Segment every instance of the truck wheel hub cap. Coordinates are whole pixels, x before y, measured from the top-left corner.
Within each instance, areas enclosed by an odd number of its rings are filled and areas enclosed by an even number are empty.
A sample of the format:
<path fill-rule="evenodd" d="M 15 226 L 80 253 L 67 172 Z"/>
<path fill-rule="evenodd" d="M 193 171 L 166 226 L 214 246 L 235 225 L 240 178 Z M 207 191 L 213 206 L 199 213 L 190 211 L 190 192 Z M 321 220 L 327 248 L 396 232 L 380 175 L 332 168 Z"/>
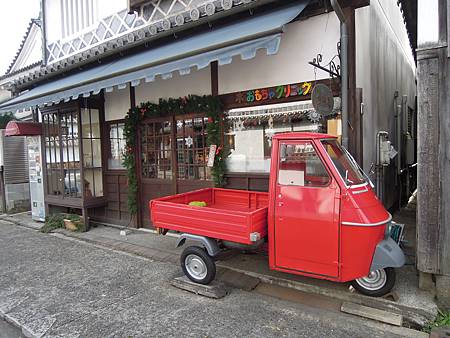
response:
<path fill-rule="evenodd" d="M 185 266 L 190 275 L 194 278 L 200 280 L 205 278 L 207 274 L 207 269 L 206 265 L 202 259 L 195 255 L 191 254 L 186 257 L 185 262 Z"/>
<path fill-rule="evenodd" d="M 386 273 L 384 269 L 380 269 L 380 270 L 370 272 L 368 276 L 357 279 L 356 280 L 357 283 L 362 287 L 368 290 L 372 290 L 373 291 L 381 289 L 386 283 L 387 278 Z"/>

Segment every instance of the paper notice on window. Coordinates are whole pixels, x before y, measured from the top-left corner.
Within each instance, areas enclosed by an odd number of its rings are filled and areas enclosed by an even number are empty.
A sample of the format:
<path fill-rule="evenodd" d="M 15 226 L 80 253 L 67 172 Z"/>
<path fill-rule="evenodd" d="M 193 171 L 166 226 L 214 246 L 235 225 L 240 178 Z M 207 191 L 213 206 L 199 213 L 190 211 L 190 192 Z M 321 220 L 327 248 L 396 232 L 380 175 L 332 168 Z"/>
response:
<path fill-rule="evenodd" d="M 207 166 L 209 167 L 213 167 L 214 165 L 215 156 L 217 147 L 217 145 L 211 145 L 210 148 L 208 157 L 208 161 Z"/>

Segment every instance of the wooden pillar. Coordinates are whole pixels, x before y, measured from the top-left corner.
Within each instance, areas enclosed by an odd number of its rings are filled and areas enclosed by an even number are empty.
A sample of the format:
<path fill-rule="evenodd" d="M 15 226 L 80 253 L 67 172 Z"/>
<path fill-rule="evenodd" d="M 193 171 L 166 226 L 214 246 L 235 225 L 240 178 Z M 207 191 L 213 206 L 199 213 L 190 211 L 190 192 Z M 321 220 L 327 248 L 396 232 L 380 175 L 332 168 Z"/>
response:
<path fill-rule="evenodd" d="M 348 143 L 349 151 L 355 158 L 357 162 L 361 165 L 363 160 L 361 144 L 362 144 L 362 132 L 360 110 L 357 104 L 356 79 L 356 47 L 355 24 L 355 9 L 352 7 L 347 7 L 343 9 L 347 20 L 348 38 L 348 68 L 349 100 L 348 123 L 348 133 L 349 141 Z"/>
<path fill-rule="evenodd" d="M 450 103 L 448 98 L 450 71 L 448 57 L 448 47 L 442 48 L 443 44 L 447 42 L 447 5 L 445 0 L 439 0 L 439 40 L 435 45 L 417 50 L 418 106 L 418 189 L 417 220 L 417 264 L 419 271 L 436 274 L 436 280 L 443 280 L 439 276 L 450 278 L 450 205 L 447 200 L 450 193 Z M 446 302 L 450 305 L 450 293 Z"/>
<path fill-rule="evenodd" d="M 217 61 L 213 61 L 211 64 L 210 68 L 211 70 L 211 93 L 213 96 L 217 96 L 219 95 L 218 80 L 218 63 Z"/>
<path fill-rule="evenodd" d="M 135 156 L 135 163 L 137 182 L 137 208 L 136 221 L 133 225 L 138 228 L 142 226 L 142 205 L 141 200 L 142 202 L 141 195 L 141 172 L 140 153 L 139 148 L 140 150 L 140 138 L 139 125 L 137 134 L 136 132 L 137 137 L 136 144 L 137 145 L 134 150 Z M 135 88 L 129 83 L 130 108 L 136 107 Z"/>
<path fill-rule="evenodd" d="M 418 169 L 417 178 L 418 182 L 417 205 L 417 268 L 423 272 L 434 274 L 436 278 L 436 288 L 438 300 L 443 307 L 450 308 L 450 206 L 448 199 L 450 192 L 450 103 L 448 97 L 450 73 L 447 48 L 436 47 L 436 48 L 419 49 L 417 53 L 418 65 L 417 69 L 418 87 Z"/>

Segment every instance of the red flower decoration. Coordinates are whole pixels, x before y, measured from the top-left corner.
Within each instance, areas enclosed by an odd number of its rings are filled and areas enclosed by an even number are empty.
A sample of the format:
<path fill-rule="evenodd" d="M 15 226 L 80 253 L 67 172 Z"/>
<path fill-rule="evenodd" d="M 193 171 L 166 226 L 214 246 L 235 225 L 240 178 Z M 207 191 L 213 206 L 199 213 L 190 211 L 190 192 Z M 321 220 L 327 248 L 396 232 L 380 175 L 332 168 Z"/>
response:
<path fill-rule="evenodd" d="M 213 122 L 213 119 L 210 117 L 208 117 L 208 122 L 211 123 Z"/>

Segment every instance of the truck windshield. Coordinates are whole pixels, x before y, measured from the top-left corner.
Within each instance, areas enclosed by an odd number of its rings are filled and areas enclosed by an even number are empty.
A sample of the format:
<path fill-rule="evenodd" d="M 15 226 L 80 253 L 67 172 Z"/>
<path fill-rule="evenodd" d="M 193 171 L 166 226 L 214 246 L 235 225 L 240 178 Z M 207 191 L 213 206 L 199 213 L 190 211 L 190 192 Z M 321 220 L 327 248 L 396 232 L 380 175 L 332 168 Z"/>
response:
<path fill-rule="evenodd" d="M 357 165 L 350 159 L 345 151 L 341 146 L 336 140 L 321 140 L 324 147 L 344 181 L 348 185 L 355 185 L 362 184 L 366 182 L 364 177 Z"/>

